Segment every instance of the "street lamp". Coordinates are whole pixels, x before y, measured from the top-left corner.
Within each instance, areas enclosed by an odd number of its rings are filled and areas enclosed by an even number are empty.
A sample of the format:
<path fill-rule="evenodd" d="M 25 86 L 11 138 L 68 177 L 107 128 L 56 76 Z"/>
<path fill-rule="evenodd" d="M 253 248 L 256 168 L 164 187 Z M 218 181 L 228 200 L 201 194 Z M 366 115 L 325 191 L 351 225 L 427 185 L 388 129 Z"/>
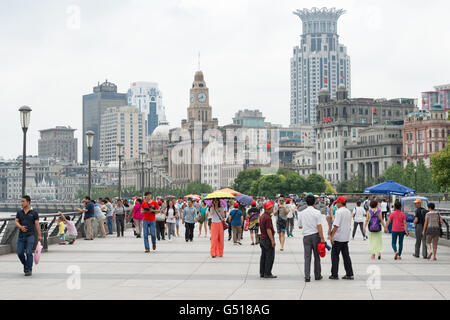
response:
<path fill-rule="evenodd" d="M 86 137 L 86 143 L 88 150 L 88 193 L 89 199 L 91 196 L 91 151 L 93 146 L 95 133 L 92 131 L 88 131 L 85 133 Z"/>
<path fill-rule="evenodd" d="M 415 190 L 417 194 L 417 169 L 415 166 L 414 171 L 414 180 Z"/>
<path fill-rule="evenodd" d="M 146 153 L 145 152 L 141 152 L 140 154 L 141 166 L 142 166 L 141 171 L 141 190 L 143 194 L 144 192 L 144 173 L 145 157 Z"/>
<path fill-rule="evenodd" d="M 121 164 L 123 155 L 122 154 L 122 149 L 124 146 L 124 144 L 119 142 L 120 143 L 117 143 L 119 158 L 119 199 L 121 199 Z"/>
<path fill-rule="evenodd" d="M 20 113 L 20 119 L 23 132 L 23 157 L 22 162 L 23 160 L 22 169 L 22 196 L 25 196 L 26 180 L 26 134 L 29 126 L 31 113 L 32 109 L 27 106 L 23 106 L 19 109 Z"/>

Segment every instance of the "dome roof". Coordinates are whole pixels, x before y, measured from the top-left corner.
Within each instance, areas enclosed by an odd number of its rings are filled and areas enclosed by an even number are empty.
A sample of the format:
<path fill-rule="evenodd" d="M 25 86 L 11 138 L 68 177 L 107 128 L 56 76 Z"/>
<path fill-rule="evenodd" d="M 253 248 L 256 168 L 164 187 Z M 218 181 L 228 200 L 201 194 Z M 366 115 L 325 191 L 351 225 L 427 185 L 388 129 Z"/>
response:
<path fill-rule="evenodd" d="M 171 128 L 170 127 L 168 122 L 166 121 L 161 121 L 159 126 L 154 130 L 151 136 L 151 139 L 169 139 L 169 132 Z"/>
<path fill-rule="evenodd" d="M 346 86 L 344 84 L 340 84 L 338 87 L 338 90 L 343 91 L 347 90 L 346 89 Z"/>
<path fill-rule="evenodd" d="M 324 94 L 328 95 L 329 94 L 329 90 L 328 89 L 324 87 L 325 88 L 323 88 L 319 91 L 319 95 L 324 95 Z"/>

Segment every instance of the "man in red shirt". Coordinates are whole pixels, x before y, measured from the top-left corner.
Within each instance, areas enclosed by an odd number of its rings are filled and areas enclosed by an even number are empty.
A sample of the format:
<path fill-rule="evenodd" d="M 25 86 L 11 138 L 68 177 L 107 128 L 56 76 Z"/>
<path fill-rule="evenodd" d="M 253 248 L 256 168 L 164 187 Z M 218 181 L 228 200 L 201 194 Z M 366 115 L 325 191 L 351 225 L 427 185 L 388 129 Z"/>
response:
<path fill-rule="evenodd" d="M 159 212 L 159 206 L 157 202 L 152 199 L 152 194 L 146 191 L 144 201 L 141 208 L 143 215 L 144 213 L 143 227 L 145 251 L 146 253 L 150 252 L 148 237 L 149 229 L 151 237 L 153 246 L 153 250 L 156 250 L 156 221 L 155 214 Z"/>
<path fill-rule="evenodd" d="M 264 203 L 264 213 L 260 217 L 260 228 L 261 232 L 260 243 L 261 250 L 260 267 L 260 278 L 268 278 L 270 279 L 277 278 L 277 276 L 272 275 L 271 271 L 273 266 L 275 254 L 275 245 L 274 234 L 275 234 L 272 221 L 273 206 L 274 206 L 273 202 L 269 201 Z"/>

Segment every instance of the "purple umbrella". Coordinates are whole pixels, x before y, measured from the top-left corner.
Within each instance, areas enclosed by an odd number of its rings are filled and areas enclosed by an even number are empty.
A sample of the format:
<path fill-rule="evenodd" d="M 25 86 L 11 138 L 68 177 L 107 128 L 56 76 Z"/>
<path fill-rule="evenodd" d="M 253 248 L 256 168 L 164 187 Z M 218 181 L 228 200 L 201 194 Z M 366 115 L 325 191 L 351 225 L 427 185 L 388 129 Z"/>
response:
<path fill-rule="evenodd" d="M 253 201 L 253 198 L 247 195 L 241 194 L 240 195 L 236 195 L 235 198 L 237 201 L 238 202 L 247 206 L 250 206 L 252 201 Z"/>
<path fill-rule="evenodd" d="M 225 199 L 221 199 L 220 202 L 221 207 L 223 208 L 227 208 L 227 201 Z M 204 200 L 208 207 L 212 207 L 212 201 L 214 200 Z"/>

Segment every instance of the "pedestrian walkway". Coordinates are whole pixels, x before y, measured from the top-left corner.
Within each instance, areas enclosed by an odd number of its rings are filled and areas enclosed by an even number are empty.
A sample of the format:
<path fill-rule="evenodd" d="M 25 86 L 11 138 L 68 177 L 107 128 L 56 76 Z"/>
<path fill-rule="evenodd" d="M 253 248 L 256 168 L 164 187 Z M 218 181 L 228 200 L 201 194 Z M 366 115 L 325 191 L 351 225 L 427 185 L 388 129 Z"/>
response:
<path fill-rule="evenodd" d="M 341 299 L 346 300 L 379 299 L 450 299 L 450 248 L 439 246 L 437 262 L 412 257 L 414 239 L 405 237 L 403 260 L 394 261 L 389 235 L 383 235 L 384 253 L 381 261 L 372 261 L 368 252 L 368 244 L 358 232 L 355 240 L 350 242 L 350 250 L 355 276 L 355 281 L 329 281 L 331 265 L 329 251 L 322 261 L 323 281 L 305 283 L 303 272 L 303 248 L 300 233 L 297 228 L 294 238 L 287 239 L 284 253 L 279 251 L 278 238 L 273 274 L 277 275 L 279 279 L 259 279 L 260 247 L 250 245 L 249 234 L 245 232 L 243 246 L 236 246 L 226 240 L 223 258 L 212 259 L 209 254 L 209 238 L 194 238 L 194 242 L 186 243 L 183 237 L 170 242 L 164 241 L 157 242 L 157 250 L 148 254 L 144 253 L 143 239 L 136 239 L 131 230 L 126 230 L 124 239 L 113 236 L 92 241 L 77 240 L 73 246 L 51 245 L 47 253 L 42 254 L 40 264 L 33 267 L 33 277 L 24 277 L 21 265 L 16 255 L 12 254 L 0 256 L 0 299 L 126 299 L 196 299 L 221 300 L 225 299 L 276 300 L 322 300 Z M 80 271 L 80 288 L 76 289 L 76 270 Z M 379 270 L 380 282 L 368 281 L 369 277 L 375 279 Z M 340 276 L 345 275 L 341 259 Z M 180 235 L 185 235 L 181 225 Z M 196 225 L 195 236 L 199 233 Z"/>

